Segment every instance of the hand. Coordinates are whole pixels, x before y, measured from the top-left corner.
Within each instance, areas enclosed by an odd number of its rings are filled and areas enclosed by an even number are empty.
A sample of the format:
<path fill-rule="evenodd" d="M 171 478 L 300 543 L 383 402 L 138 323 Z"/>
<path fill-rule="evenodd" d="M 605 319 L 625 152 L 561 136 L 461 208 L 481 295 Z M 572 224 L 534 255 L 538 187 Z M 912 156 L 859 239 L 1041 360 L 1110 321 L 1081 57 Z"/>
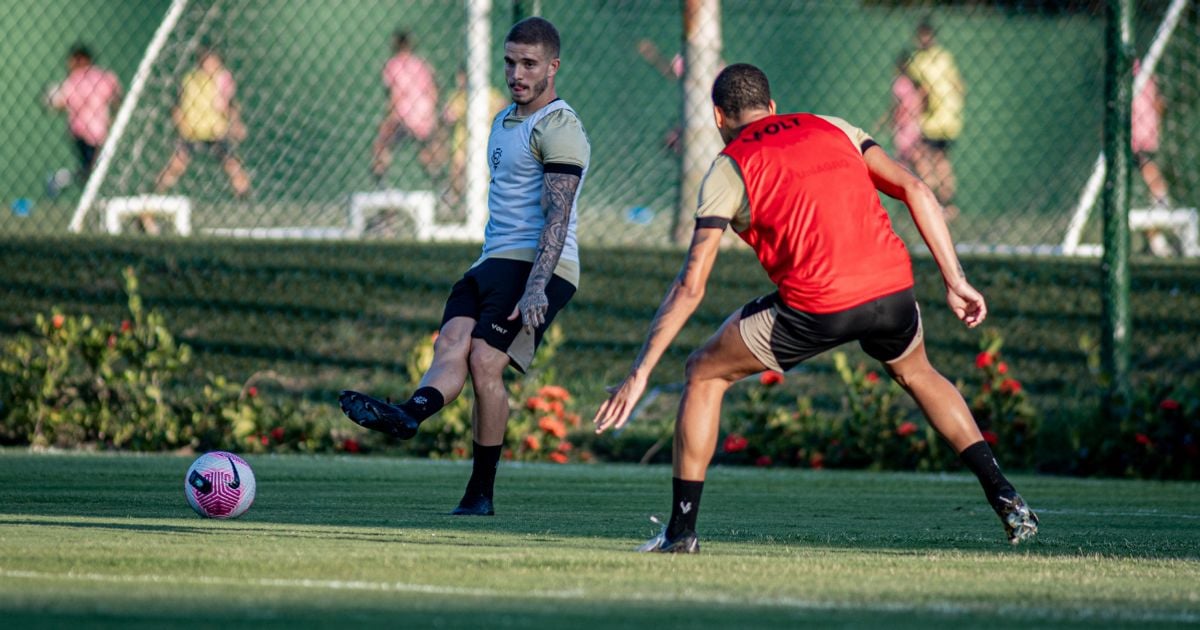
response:
<path fill-rule="evenodd" d="M 514 309 L 508 320 L 512 321 L 520 317 L 525 328 L 531 331 L 545 324 L 545 318 L 548 307 L 548 299 L 544 291 L 540 290 L 531 291 L 527 290 Z"/>
<path fill-rule="evenodd" d="M 947 285 L 947 302 L 956 316 L 970 328 L 974 328 L 985 320 L 987 313 L 987 309 L 984 297 L 965 280 L 961 280 L 953 285 Z"/>
<path fill-rule="evenodd" d="M 609 399 L 601 405 L 593 419 L 597 434 L 601 433 L 610 428 L 619 429 L 625 425 L 644 391 L 646 386 L 645 379 L 631 374 L 620 386 L 607 388 L 610 395 Z"/>

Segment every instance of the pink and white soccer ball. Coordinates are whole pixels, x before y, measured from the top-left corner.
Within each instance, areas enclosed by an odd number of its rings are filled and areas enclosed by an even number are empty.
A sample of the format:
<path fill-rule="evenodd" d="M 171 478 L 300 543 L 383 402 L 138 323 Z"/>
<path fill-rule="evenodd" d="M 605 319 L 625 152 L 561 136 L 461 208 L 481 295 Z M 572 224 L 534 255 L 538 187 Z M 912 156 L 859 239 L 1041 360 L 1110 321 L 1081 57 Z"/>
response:
<path fill-rule="evenodd" d="M 190 466 L 185 479 L 185 494 L 190 505 L 200 516 L 220 519 L 235 518 L 247 511 L 255 499 L 256 483 L 252 470 L 243 459 L 231 453 L 220 451 L 203 454 Z"/>

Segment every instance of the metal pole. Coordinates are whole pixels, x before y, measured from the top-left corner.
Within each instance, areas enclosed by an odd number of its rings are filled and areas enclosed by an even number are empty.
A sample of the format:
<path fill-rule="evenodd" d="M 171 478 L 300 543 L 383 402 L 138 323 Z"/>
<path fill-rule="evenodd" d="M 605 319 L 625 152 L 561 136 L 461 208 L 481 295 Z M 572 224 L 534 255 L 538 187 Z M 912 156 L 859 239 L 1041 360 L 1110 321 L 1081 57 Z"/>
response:
<path fill-rule="evenodd" d="M 712 161 L 722 149 L 719 133 L 714 127 L 710 93 L 720 65 L 722 42 L 720 0 L 683 0 L 684 39 L 683 116 L 684 123 L 681 186 L 679 205 L 672 227 L 672 237 L 675 243 L 685 245 L 690 242 L 692 234 L 692 221 L 702 181 Z"/>
<path fill-rule="evenodd" d="M 1129 215 L 1131 106 L 1132 100 L 1132 0 L 1108 0 L 1106 4 L 1106 53 L 1105 97 L 1106 107 L 1104 133 L 1106 169 L 1103 203 L 1104 251 L 1101 266 L 1103 277 L 1102 283 L 1103 325 L 1101 342 L 1102 372 L 1106 386 L 1102 408 L 1109 419 L 1116 419 L 1118 403 L 1127 391 L 1131 359 L 1130 341 L 1131 329 L 1129 300 L 1130 284 L 1129 255 L 1130 246 Z"/>

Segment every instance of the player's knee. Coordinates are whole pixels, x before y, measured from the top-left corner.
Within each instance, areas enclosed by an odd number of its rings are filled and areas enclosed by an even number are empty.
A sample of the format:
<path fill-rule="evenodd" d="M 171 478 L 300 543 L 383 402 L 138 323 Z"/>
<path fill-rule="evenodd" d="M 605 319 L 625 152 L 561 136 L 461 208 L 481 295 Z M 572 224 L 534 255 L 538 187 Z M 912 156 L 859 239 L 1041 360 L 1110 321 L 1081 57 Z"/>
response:
<path fill-rule="evenodd" d="M 471 344 L 468 360 L 469 367 L 472 378 L 476 383 L 496 381 L 503 381 L 503 372 L 508 362 L 508 356 L 479 339 L 478 343 Z"/>

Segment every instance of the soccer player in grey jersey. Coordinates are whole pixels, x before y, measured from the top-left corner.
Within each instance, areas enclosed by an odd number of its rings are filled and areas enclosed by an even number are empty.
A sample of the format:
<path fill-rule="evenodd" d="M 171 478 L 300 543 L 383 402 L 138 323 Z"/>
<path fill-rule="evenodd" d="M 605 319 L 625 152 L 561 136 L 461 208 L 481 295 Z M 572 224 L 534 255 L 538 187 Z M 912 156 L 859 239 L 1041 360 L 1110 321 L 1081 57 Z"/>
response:
<path fill-rule="evenodd" d="M 445 306 L 433 362 L 409 400 L 396 406 L 358 392 L 344 391 L 338 400 L 345 414 L 358 425 L 403 439 L 414 437 L 420 423 L 460 394 L 469 374 L 476 398 L 473 417 L 474 469 L 463 497 L 453 515 L 493 515 L 493 485 L 504 438 L 509 408 L 502 372 L 508 364 L 521 371 L 527 369 L 542 335 L 575 292 L 579 278 L 575 204 L 589 165 L 590 147 L 585 131 L 574 111 L 556 95 L 554 79 L 559 67 L 560 38 L 554 26 L 545 19 L 533 16 L 512 26 L 504 43 L 505 73 L 513 104 L 498 114 L 493 122 L 486 158 L 490 169 L 489 210 L 482 255 L 453 288 Z"/>

